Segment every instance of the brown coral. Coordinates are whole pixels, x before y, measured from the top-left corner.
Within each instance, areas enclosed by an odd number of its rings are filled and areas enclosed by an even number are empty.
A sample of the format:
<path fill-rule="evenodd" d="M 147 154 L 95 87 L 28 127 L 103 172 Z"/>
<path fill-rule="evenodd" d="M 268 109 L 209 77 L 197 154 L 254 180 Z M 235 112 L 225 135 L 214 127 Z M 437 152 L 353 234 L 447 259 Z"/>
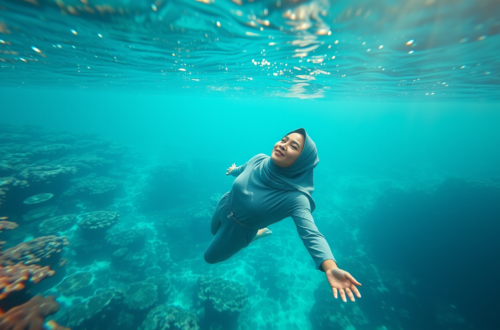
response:
<path fill-rule="evenodd" d="M 0 221 L 0 231 L 1 233 L 4 229 L 9 230 L 11 230 L 16 228 L 19 226 L 16 223 L 7 221 Z M 3 220 L 5 218 L 0 218 L 0 220 Z"/>
<path fill-rule="evenodd" d="M 54 296 L 49 296 L 45 298 L 39 294 L 26 303 L 19 306 L 14 307 L 4 314 L 0 320 L 0 330 L 22 330 L 26 329 L 35 330 L 42 330 L 44 325 L 45 318 L 50 315 L 55 314 L 59 309 L 59 304 L 54 300 Z M 55 328 L 61 330 L 68 330 L 70 329 L 61 327 L 53 321 L 51 321 L 46 324 L 53 329 Z"/>
<path fill-rule="evenodd" d="M 70 244 L 65 236 L 59 237 L 52 235 L 50 236 L 42 236 L 26 242 L 23 242 L 14 247 L 5 250 L 0 257 L 0 265 L 3 266 L 14 265 L 18 263 L 22 263 L 26 265 L 37 263 L 43 265 L 41 266 L 48 265 L 55 266 L 59 261 L 63 246 Z"/>
<path fill-rule="evenodd" d="M 42 268 L 41 266 L 35 265 L 24 265 L 20 263 L 12 266 L 0 267 L 0 300 L 8 296 L 12 292 L 24 289 L 28 280 L 33 283 L 37 283 L 48 276 L 52 276 L 55 272 L 47 266 Z"/>

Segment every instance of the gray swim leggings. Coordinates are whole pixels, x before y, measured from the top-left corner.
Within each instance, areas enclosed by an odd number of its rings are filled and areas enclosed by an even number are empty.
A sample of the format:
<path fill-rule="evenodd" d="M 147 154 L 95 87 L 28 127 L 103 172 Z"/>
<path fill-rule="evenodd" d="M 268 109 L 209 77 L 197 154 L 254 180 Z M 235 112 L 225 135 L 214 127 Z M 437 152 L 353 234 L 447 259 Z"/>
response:
<path fill-rule="evenodd" d="M 227 202 L 229 192 L 224 194 L 218 204 L 212 217 L 212 228 L 217 228 L 214 237 L 212 241 L 206 250 L 204 256 L 206 262 L 212 264 L 227 260 L 243 248 L 247 247 L 252 242 L 258 231 L 258 229 L 254 229 L 246 228 L 239 224 L 231 217 L 227 217 L 232 213 L 229 209 Z"/>

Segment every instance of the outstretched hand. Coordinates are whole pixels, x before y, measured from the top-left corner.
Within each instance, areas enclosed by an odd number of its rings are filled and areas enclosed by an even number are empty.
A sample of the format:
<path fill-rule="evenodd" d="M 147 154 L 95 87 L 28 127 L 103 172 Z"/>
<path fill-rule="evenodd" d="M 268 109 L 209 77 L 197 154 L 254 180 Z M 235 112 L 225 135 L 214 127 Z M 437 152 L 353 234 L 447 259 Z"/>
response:
<path fill-rule="evenodd" d="M 361 295 L 355 285 L 361 286 L 361 284 L 349 273 L 345 271 L 338 268 L 334 268 L 329 270 L 325 272 L 329 283 L 333 290 L 333 295 L 337 300 L 338 294 L 337 290 L 340 291 L 340 294 L 343 301 L 346 302 L 346 292 L 350 299 L 354 302 L 355 300 L 353 293 L 354 292 L 358 298 L 361 298 Z"/>
<path fill-rule="evenodd" d="M 226 175 L 229 175 L 234 168 L 236 168 L 235 162 L 234 164 L 233 162 L 232 166 L 227 169 Z"/>

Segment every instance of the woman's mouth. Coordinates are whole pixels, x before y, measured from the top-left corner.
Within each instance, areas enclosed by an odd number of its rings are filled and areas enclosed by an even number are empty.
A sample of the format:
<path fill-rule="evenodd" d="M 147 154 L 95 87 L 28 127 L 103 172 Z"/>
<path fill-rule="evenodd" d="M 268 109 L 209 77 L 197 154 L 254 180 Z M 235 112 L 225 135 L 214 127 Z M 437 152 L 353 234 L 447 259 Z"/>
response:
<path fill-rule="evenodd" d="M 275 153 L 276 155 L 281 156 L 285 156 L 278 150 L 276 150 Z"/>

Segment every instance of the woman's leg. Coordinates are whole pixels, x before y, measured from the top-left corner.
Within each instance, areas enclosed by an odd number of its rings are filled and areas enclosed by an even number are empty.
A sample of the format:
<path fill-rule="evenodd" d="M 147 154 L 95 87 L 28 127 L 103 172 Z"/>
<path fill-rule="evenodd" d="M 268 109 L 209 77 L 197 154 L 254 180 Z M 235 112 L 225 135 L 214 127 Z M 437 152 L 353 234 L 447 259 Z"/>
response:
<path fill-rule="evenodd" d="M 217 232 L 220 227 L 221 222 L 220 221 L 217 217 L 212 217 L 211 226 L 211 234 L 215 236 Z"/>
<path fill-rule="evenodd" d="M 227 219 L 223 219 L 220 221 L 220 226 L 210 244 L 204 254 L 205 261 L 210 264 L 217 263 L 228 259 L 248 245 L 249 239 L 255 235 L 255 232 L 249 232 L 245 229 Z"/>

